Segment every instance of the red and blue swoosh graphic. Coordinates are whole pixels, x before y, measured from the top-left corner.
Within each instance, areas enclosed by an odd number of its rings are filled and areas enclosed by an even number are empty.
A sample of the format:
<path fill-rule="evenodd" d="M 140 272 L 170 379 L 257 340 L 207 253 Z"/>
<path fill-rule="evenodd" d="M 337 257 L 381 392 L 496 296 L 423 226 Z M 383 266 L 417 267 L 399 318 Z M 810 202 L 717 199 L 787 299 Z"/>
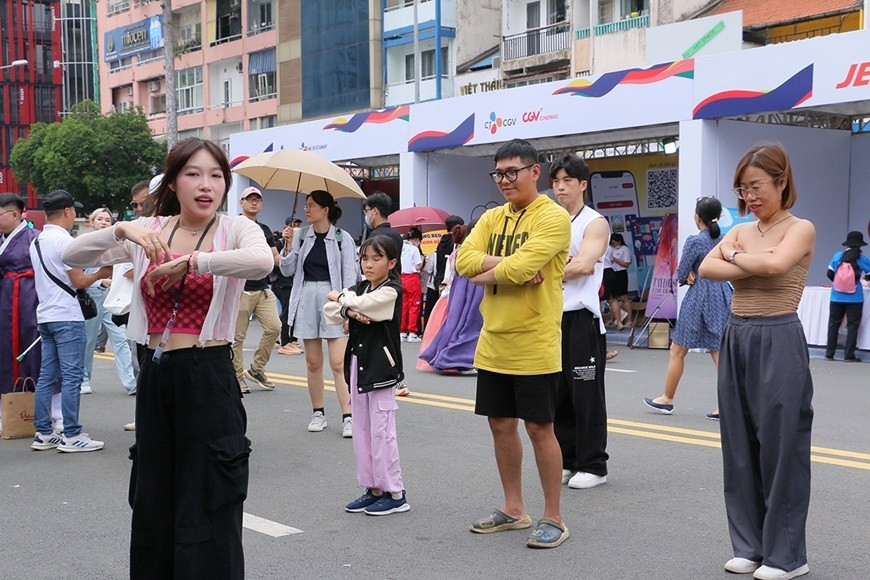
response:
<path fill-rule="evenodd" d="M 372 111 L 364 113 L 355 114 L 349 118 L 339 117 L 323 127 L 323 130 L 331 129 L 347 133 L 352 133 L 356 131 L 365 124 L 382 124 L 390 122 L 397 119 L 409 121 L 410 105 L 402 105 L 392 108 L 385 109 L 381 111 Z"/>
<path fill-rule="evenodd" d="M 813 96 L 813 65 L 811 64 L 797 73 L 773 90 L 767 91 L 734 90 L 724 91 L 707 97 L 693 109 L 693 119 L 711 119 L 769 111 L 791 110 Z"/>
<path fill-rule="evenodd" d="M 232 159 L 229 164 L 231 169 L 236 167 L 239 164 L 251 157 L 247 155 L 241 155 Z M 269 152 L 273 151 L 274 147 L 274 143 L 270 143 L 262 152 Z"/>
<path fill-rule="evenodd" d="M 439 131 L 430 130 L 421 132 L 413 136 L 409 139 L 408 146 L 408 151 L 425 151 L 446 148 L 453 148 L 460 147 L 469 142 L 474 136 L 474 127 L 475 115 L 472 114 L 453 130 L 447 133 Z"/>
<path fill-rule="evenodd" d="M 678 61 L 656 65 L 646 69 L 632 69 L 607 73 L 592 82 L 584 78 L 575 79 L 565 86 L 554 91 L 553 95 L 565 94 L 584 97 L 599 98 L 606 95 L 619 85 L 638 84 L 653 84 L 674 77 L 694 79 L 694 59 L 686 59 Z"/>

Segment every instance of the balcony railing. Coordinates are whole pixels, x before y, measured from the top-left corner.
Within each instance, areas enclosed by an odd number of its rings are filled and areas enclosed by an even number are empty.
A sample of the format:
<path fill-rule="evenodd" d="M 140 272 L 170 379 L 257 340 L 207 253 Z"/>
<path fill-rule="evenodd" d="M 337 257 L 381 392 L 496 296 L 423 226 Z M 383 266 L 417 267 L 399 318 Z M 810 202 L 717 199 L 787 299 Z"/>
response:
<path fill-rule="evenodd" d="M 528 57 L 533 55 L 551 53 L 556 51 L 568 49 L 570 44 L 570 24 L 566 22 L 528 30 L 520 34 L 504 37 L 503 44 L 503 60 L 509 60 Z"/>
<path fill-rule="evenodd" d="M 595 35 L 603 35 L 621 32 L 636 28 L 645 28 L 649 27 L 649 15 L 647 14 L 632 18 L 628 18 L 623 20 L 606 23 L 596 26 L 594 31 Z"/>

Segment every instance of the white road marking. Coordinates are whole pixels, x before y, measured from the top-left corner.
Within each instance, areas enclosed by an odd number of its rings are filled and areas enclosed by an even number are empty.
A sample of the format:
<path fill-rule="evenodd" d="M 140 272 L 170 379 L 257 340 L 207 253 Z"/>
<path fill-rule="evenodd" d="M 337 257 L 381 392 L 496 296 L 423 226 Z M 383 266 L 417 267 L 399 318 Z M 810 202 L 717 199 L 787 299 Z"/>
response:
<path fill-rule="evenodd" d="M 248 529 L 274 537 L 280 537 L 293 534 L 303 533 L 303 530 L 298 529 L 291 527 L 256 516 L 247 513 L 243 513 L 243 527 Z"/>
<path fill-rule="evenodd" d="M 624 369 L 606 368 L 605 370 L 608 372 L 614 372 L 631 373 L 635 373 L 640 371 L 634 370 Z"/>

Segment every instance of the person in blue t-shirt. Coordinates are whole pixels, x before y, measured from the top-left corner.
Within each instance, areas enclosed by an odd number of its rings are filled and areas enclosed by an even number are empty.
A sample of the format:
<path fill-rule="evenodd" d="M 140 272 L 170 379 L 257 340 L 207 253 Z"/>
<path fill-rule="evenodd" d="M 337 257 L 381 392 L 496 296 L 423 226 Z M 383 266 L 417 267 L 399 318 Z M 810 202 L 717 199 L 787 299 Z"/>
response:
<path fill-rule="evenodd" d="M 829 360 L 833 360 L 837 345 L 837 340 L 840 326 L 845 316 L 847 335 L 844 350 L 844 360 L 848 362 L 858 362 L 862 360 L 855 355 L 858 331 L 863 312 L 864 292 L 859 279 L 863 276 L 870 281 L 870 259 L 862 253 L 861 247 L 866 246 L 862 233 L 858 231 L 851 231 L 842 245 L 847 246 L 848 250 L 836 252 L 829 265 L 827 273 L 829 279 L 834 280 L 835 275 L 841 263 L 850 261 L 856 277 L 856 290 L 851 293 L 841 292 L 832 287 L 831 292 L 827 345 L 825 357 Z"/>

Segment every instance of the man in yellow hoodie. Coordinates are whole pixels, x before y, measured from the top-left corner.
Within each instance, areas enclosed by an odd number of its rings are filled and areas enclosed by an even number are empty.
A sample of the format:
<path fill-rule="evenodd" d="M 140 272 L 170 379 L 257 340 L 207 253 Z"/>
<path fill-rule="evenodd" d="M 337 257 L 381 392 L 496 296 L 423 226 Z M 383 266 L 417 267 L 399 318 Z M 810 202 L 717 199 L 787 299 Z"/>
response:
<path fill-rule="evenodd" d="M 536 149 L 526 140 L 515 139 L 503 145 L 495 155 L 495 170 L 490 174 L 506 200 L 505 204 L 486 212 L 460 247 L 456 262 L 457 272 L 486 288 L 481 306 L 483 322 L 474 361 L 478 372 L 475 414 L 487 416 L 493 437 L 495 454 L 504 494 L 504 505 L 488 516 L 470 525 L 471 532 L 486 533 L 531 527 L 531 519 L 524 506 L 521 485 L 522 445 L 518 430 L 519 418 L 523 420 L 533 446 L 544 495 L 544 514 L 526 543 L 531 548 L 549 548 L 559 546 L 570 535 L 560 512 L 561 473 L 562 461 L 560 448 L 554 432 L 556 392 L 561 364 L 562 279 L 570 237 L 569 215 L 562 207 L 538 192 L 537 181 L 541 173 Z"/>

